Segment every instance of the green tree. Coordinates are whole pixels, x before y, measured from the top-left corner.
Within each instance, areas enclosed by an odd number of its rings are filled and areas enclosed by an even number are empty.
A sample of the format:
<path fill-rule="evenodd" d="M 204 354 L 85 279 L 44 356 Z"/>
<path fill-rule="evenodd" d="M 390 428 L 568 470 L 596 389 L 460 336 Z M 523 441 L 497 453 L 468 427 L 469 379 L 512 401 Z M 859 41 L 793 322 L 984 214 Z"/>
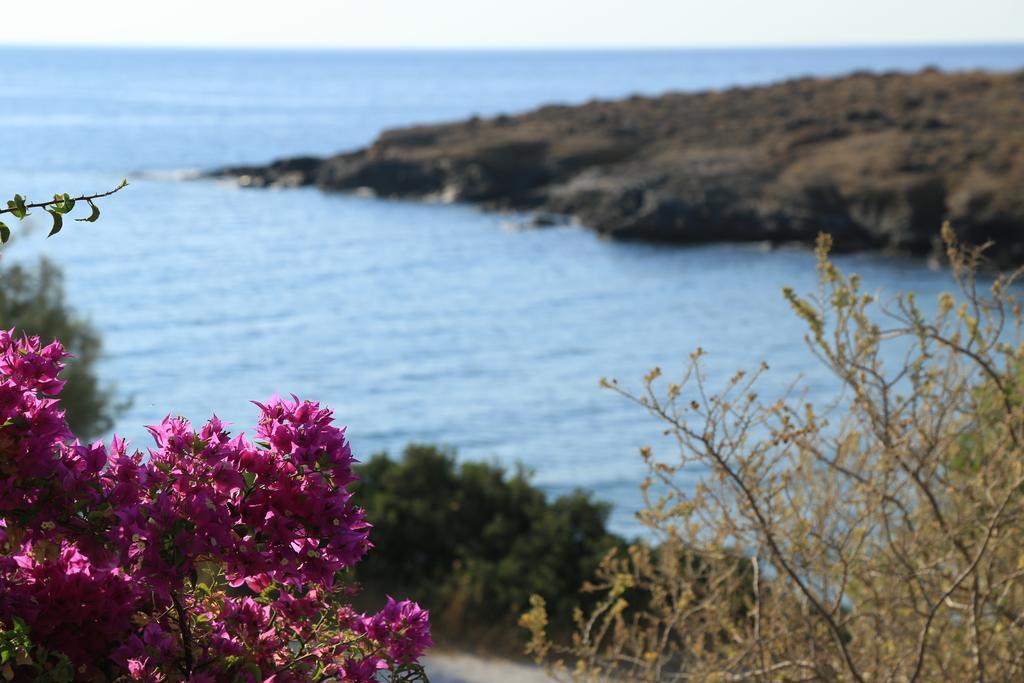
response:
<path fill-rule="evenodd" d="M 521 468 L 511 473 L 494 464 L 474 462 L 457 463 L 454 451 L 427 445 L 408 445 L 401 460 L 393 460 L 385 454 L 376 455 L 360 468 L 356 494 L 374 523 L 371 538 L 376 547 L 358 569 L 358 577 L 372 592 L 403 592 L 429 607 L 439 636 L 493 650 L 512 650 L 518 641 L 516 616 L 528 606 L 531 593 L 541 594 L 551 603 L 554 628 L 569 627 L 579 585 L 592 574 L 605 554 L 623 542 L 605 529 L 610 507 L 579 491 L 550 501 Z"/>
<path fill-rule="evenodd" d="M 69 358 L 63 376 L 67 383 L 62 395 L 62 403 L 66 408 L 69 425 L 76 435 L 86 439 L 99 436 L 111 428 L 113 420 L 121 406 L 114 404 L 112 387 L 101 385 L 95 367 L 101 353 L 101 337 L 95 327 L 71 309 L 66 300 L 61 269 L 47 259 L 41 258 L 34 270 L 19 264 L 0 266 L 0 329 L 15 328 L 19 334 L 37 335 L 46 340 L 59 339 L 73 356 Z"/>

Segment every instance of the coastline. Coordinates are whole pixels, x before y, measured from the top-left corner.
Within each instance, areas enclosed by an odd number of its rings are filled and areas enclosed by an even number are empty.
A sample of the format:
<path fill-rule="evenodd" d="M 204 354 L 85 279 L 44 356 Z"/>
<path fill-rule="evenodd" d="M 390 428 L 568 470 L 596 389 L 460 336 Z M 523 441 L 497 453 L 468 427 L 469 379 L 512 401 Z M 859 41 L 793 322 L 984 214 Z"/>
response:
<path fill-rule="evenodd" d="M 332 156 L 283 159 L 264 166 L 229 167 L 208 173 L 207 177 L 232 178 L 245 187 L 315 186 L 325 191 L 372 193 L 377 196 L 476 204 L 486 209 L 532 211 L 536 228 L 560 224 L 570 219 L 608 238 L 682 244 L 717 242 L 812 243 L 819 231 L 831 232 L 838 251 L 874 250 L 917 255 L 935 254 L 938 228 L 947 219 L 965 241 L 996 241 L 998 266 L 1024 262 L 1024 203 L 1017 192 L 1024 178 L 1024 71 L 945 73 L 927 70 L 914 74 L 860 72 L 834 79 L 801 78 L 765 86 L 544 107 L 527 113 L 384 131 L 370 147 Z"/>

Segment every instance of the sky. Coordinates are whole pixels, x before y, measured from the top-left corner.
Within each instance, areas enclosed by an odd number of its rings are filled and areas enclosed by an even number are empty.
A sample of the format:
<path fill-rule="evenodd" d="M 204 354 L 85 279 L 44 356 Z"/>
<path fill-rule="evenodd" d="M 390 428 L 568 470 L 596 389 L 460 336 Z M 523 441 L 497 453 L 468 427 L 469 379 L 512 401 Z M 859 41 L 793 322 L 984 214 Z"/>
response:
<path fill-rule="evenodd" d="M 264 47 L 407 48 L 582 48 L 729 47 L 1024 42 L 1024 0 L 501 0 L 301 0 L 241 2 L 234 0 L 16 0 L 3 3 L 0 45 L 21 44 Z"/>

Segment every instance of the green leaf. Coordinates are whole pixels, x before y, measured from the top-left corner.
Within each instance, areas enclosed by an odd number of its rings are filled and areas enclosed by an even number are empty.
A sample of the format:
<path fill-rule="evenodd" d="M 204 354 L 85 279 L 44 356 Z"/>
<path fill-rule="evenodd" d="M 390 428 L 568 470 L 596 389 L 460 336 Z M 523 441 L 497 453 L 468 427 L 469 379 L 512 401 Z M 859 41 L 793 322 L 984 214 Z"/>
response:
<path fill-rule="evenodd" d="M 17 219 L 23 219 L 28 214 L 24 199 L 21 195 L 15 195 L 14 199 L 7 202 L 8 209 Z"/>
<path fill-rule="evenodd" d="M 58 652 L 51 652 L 52 656 L 58 661 L 49 669 L 49 678 L 57 683 L 73 683 L 75 676 L 75 669 L 69 658 L 64 653 Z"/>
<path fill-rule="evenodd" d="M 10 238 L 11 234 L 10 228 L 2 222 L 0 222 L 0 244 L 4 244 L 8 242 Z"/>
<path fill-rule="evenodd" d="M 98 219 L 100 215 L 100 211 L 96 205 L 90 200 L 88 202 L 91 207 L 91 215 L 85 218 L 75 219 L 78 221 L 90 222 L 94 222 Z"/>
<path fill-rule="evenodd" d="M 50 237 L 60 232 L 63 226 L 63 217 L 58 211 L 46 209 L 48 213 L 50 213 L 53 218 L 53 226 L 47 237 Z"/>
<path fill-rule="evenodd" d="M 67 214 L 74 208 L 75 202 L 67 193 L 62 194 L 54 194 L 54 205 L 53 210 L 61 214 Z"/>

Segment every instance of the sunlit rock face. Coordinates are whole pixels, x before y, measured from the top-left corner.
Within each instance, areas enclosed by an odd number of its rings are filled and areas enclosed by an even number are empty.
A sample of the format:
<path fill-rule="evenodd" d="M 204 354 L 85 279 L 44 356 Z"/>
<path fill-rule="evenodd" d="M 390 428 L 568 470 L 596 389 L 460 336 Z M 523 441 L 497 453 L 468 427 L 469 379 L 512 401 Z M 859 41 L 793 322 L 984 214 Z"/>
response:
<path fill-rule="evenodd" d="M 950 219 L 962 238 L 975 242 L 996 240 L 995 260 L 1003 264 L 1024 262 L 1024 197 L 1024 73 L 944 73 L 928 70 L 913 75 L 858 73 L 838 79 L 799 79 L 764 87 L 591 102 L 580 106 L 547 106 L 529 113 L 386 131 L 368 148 L 323 159 L 305 158 L 278 161 L 266 167 L 223 169 L 214 175 L 235 176 L 246 185 L 316 185 L 325 190 L 370 192 L 380 196 L 475 202 L 490 208 L 526 209 L 575 217 L 584 225 L 612 238 L 676 242 L 743 241 L 810 241 L 822 229 L 833 234 L 837 250 L 878 249 L 924 254 L 934 251 L 939 223 Z"/>

